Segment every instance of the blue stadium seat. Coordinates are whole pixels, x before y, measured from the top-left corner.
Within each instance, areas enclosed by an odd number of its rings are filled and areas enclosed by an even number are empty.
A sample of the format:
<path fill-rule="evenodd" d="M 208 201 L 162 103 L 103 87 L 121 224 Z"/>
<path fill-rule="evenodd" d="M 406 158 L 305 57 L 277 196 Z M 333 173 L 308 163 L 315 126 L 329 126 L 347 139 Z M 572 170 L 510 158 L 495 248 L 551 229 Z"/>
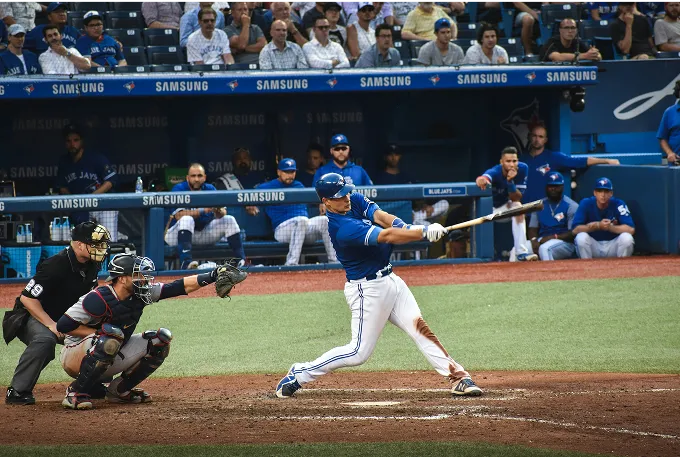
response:
<path fill-rule="evenodd" d="M 178 64 L 176 65 L 151 65 L 151 72 L 188 72 L 190 66 L 187 64 Z"/>
<path fill-rule="evenodd" d="M 107 29 L 116 29 L 120 28 L 124 29 L 131 28 L 136 28 L 141 29 L 145 27 L 144 21 L 140 11 L 106 11 L 105 24 Z"/>
<path fill-rule="evenodd" d="M 420 49 L 429 41 L 426 40 L 412 40 L 408 42 L 411 48 L 411 55 L 413 58 L 417 58 L 419 54 Z"/>
<path fill-rule="evenodd" d="M 105 32 L 115 38 L 123 44 L 124 48 L 135 46 L 143 46 L 144 42 L 142 38 L 142 33 L 141 29 L 110 29 Z"/>
<path fill-rule="evenodd" d="M 166 64 L 184 64 L 186 61 L 179 46 L 149 46 L 147 49 L 147 55 L 149 63 L 153 65 Z"/>
<path fill-rule="evenodd" d="M 522 61 L 525 63 L 536 63 L 540 62 L 540 56 L 535 54 L 527 56 L 525 55 L 522 59 Z"/>
<path fill-rule="evenodd" d="M 523 56 L 524 52 L 523 47 L 519 38 L 500 38 L 498 41 L 498 45 L 504 48 L 510 57 L 514 56 L 519 57 Z"/>
<path fill-rule="evenodd" d="M 392 28 L 392 34 L 393 42 L 400 41 L 402 41 L 401 33 L 402 27 L 401 25 L 393 25 Z"/>
<path fill-rule="evenodd" d="M 190 65 L 190 71 L 195 72 L 205 72 L 224 71 L 228 70 L 226 64 L 201 64 L 199 65 Z"/>
<path fill-rule="evenodd" d="M 125 66 L 120 66 L 114 67 L 113 72 L 117 74 L 140 73 L 148 73 L 151 71 L 151 67 L 148 65 L 129 65 Z"/>
<path fill-rule="evenodd" d="M 454 43 L 462 48 L 463 52 L 466 53 L 469 48 L 473 46 L 476 42 L 477 43 L 476 39 L 456 39 L 458 40 L 453 40 Z"/>
<path fill-rule="evenodd" d="M 110 3 L 111 9 L 115 11 L 141 11 L 142 2 L 114 2 Z"/>
<path fill-rule="evenodd" d="M 596 37 L 606 37 L 611 36 L 610 28 L 611 26 L 611 22 L 606 20 L 596 21 L 590 20 L 582 21 L 579 26 L 579 35 L 581 39 L 589 39 L 593 40 Z"/>
<path fill-rule="evenodd" d="M 146 53 L 146 48 L 143 46 L 135 46 L 124 49 L 124 52 L 128 65 L 135 66 L 141 66 L 148 65 L 148 61 Z"/>
<path fill-rule="evenodd" d="M 409 60 L 409 66 L 414 66 L 412 67 L 421 66 L 425 66 L 424 64 L 417 60 L 417 58 L 413 58 Z"/>
<path fill-rule="evenodd" d="M 467 24 L 458 24 L 458 33 L 457 40 L 466 39 L 476 39 L 477 35 L 478 27 L 479 29 L 480 24 L 476 23 L 471 23 Z"/>
<path fill-rule="evenodd" d="M 147 46 L 179 46 L 179 31 L 172 29 L 168 29 L 148 28 L 144 30 L 144 44 Z"/>
<path fill-rule="evenodd" d="M 541 6 L 541 23 L 542 21 L 541 33 L 543 40 L 548 40 L 559 26 L 559 22 L 566 18 L 571 18 L 578 22 L 580 18 L 581 11 L 579 6 L 575 4 L 548 4 Z"/>
<path fill-rule="evenodd" d="M 235 71 L 257 70 L 259 70 L 259 64 L 257 63 L 236 63 L 228 66 L 228 70 Z"/>
<path fill-rule="evenodd" d="M 656 58 L 659 59 L 680 59 L 680 52 L 657 52 L 656 54 Z"/>
<path fill-rule="evenodd" d="M 393 46 L 398 50 L 403 61 L 407 61 L 412 58 L 411 52 L 411 48 L 408 41 L 394 41 Z"/>
<path fill-rule="evenodd" d="M 77 12 L 81 12 L 81 18 L 83 13 L 91 10 L 102 12 L 110 10 L 108 2 L 68 2 L 69 11 Z"/>
<path fill-rule="evenodd" d="M 84 13 L 79 11 L 69 11 L 67 14 L 67 23 L 80 31 L 84 30 L 83 29 L 83 17 Z"/>
<path fill-rule="evenodd" d="M 616 53 L 613 42 L 612 38 L 608 36 L 603 37 L 595 36 L 594 41 L 595 47 L 600 51 L 603 60 L 616 60 Z"/>

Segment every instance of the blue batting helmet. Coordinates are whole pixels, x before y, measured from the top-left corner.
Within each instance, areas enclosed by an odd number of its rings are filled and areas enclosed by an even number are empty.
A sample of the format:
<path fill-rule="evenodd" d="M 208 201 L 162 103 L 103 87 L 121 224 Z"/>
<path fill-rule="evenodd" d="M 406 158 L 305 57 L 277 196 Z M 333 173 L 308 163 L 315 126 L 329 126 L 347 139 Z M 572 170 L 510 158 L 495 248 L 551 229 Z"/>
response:
<path fill-rule="evenodd" d="M 547 180 L 546 185 L 549 186 L 557 186 L 564 185 L 564 178 L 562 174 L 558 172 L 552 172 L 547 175 Z"/>
<path fill-rule="evenodd" d="M 326 173 L 315 183 L 315 189 L 320 199 L 327 198 L 340 198 L 345 196 L 354 190 L 354 185 L 345 182 L 344 177 L 336 173 Z"/>

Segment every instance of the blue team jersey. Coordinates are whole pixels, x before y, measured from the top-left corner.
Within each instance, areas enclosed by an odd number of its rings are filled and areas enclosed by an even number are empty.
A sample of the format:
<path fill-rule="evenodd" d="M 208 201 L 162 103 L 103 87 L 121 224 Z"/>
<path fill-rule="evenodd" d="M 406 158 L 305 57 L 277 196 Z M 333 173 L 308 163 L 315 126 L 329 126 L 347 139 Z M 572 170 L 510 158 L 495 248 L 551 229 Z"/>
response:
<path fill-rule="evenodd" d="M 573 227 L 573 220 L 578 207 L 577 203 L 571 199 L 565 196 L 557 203 L 553 203 L 547 198 L 543 199 L 544 203 L 544 207 L 541 211 L 532 213 L 529 225 L 529 227 L 538 228 L 538 236 L 541 237 L 569 232 Z"/>
<path fill-rule="evenodd" d="M 195 220 L 195 231 L 201 231 L 215 218 L 214 213 L 211 212 L 207 213 L 201 214 L 197 220 Z M 186 192 L 191 191 L 189 184 L 186 180 L 173 186 L 170 192 Z M 214 185 L 205 182 L 201 187 L 200 191 L 215 191 L 216 189 Z M 179 211 L 187 209 L 190 210 L 199 208 L 177 208 L 172 211 L 171 215 Z M 174 226 L 177 222 L 173 217 L 169 227 Z"/>
<path fill-rule="evenodd" d="M 58 166 L 57 183 L 58 187 L 66 187 L 71 194 L 91 194 L 96 190 L 106 181 L 110 181 L 115 188 L 117 181 L 117 174 L 111 167 L 108 161 L 103 155 L 92 153 L 85 151 L 79 161 L 74 163 L 69 155 L 62 156 Z"/>
<path fill-rule="evenodd" d="M 617 14 L 618 2 L 587 2 L 587 8 L 589 11 L 597 9 L 600 14 L 600 20 L 612 20 L 616 18 Z"/>
<path fill-rule="evenodd" d="M 527 188 L 523 195 L 522 201 L 526 203 L 542 199 L 546 197 L 545 189 L 547 184 L 547 175 L 552 171 L 558 171 L 567 168 L 583 168 L 587 166 L 587 157 L 572 157 L 560 152 L 544 149 L 542 153 L 534 157 L 529 154 L 522 154 L 519 158 L 520 161 L 525 163 L 528 167 L 528 171 Z"/>
<path fill-rule="evenodd" d="M 14 54 L 8 50 L 0 53 L 0 75 L 10 75 L 43 74 L 37 57 L 34 53 L 25 50 L 22 52 L 26 69 L 19 58 Z"/>
<path fill-rule="evenodd" d="M 485 171 L 483 175 L 488 178 L 492 185 L 492 195 L 494 209 L 505 205 L 509 201 L 508 182 L 502 171 L 502 165 L 499 164 Z M 519 161 L 517 173 L 513 181 L 517 188 L 523 195 L 526 190 L 527 186 L 527 165 Z"/>
<path fill-rule="evenodd" d="M 47 24 L 43 24 L 37 26 L 26 34 L 25 47 L 33 50 L 37 53 L 40 54 L 47 50 L 49 46 L 45 40 L 43 34 L 43 30 Z M 74 27 L 66 24 L 61 31 L 62 43 L 67 49 L 77 46 L 77 42 L 81 35 L 80 31 Z"/>
<path fill-rule="evenodd" d="M 308 217 L 308 213 L 306 205 L 302 204 L 287 204 L 283 205 L 268 205 L 264 207 L 264 211 L 271 220 L 273 228 L 275 229 L 282 223 L 294 217 L 303 216 Z M 283 183 L 278 179 L 274 179 L 258 186 L 257 189 L 281 189 L 304 188 L 303 184 L 296 180 L 294 180 L 292 184 L 288 186 Z"/>
<path fill-rule="evenodd" d="M 118 65 L 118 62 L 125 59 L 125 57 L 118 43 L 110 35 L 102 35 L 97 41 L 88 36 L 83 36 L 78 39 L 76 47 L 83 57 L 88 57 L 94 62 L 101 66 L 105 66 L 114 67 Z"/>
<path fill-rule="evenodd" d="M 593 196 L 582 200 L 579 205 L 573 220 L 573 227 L 587 224 L 591 222 L 598 222 L 604 219 L 610 219 L 614 225 L 627 225 L 634 228 L 635 226 L 630 212 L 624 201 L 616 198 L 611 198 L 606 209 L 600 210 L 597 206 L 596 197 Z M 607 241 L 615 238 L 619 235 L 606 231 L 594 231 L 589 233 L 592 238 L 598 241 Z"/>
<path fill-rule="evenodd" d="M 665 110 L 661 120 L 657 134 L 657 138 L 667 140 L 672 151 L 677 154 L 680 154 L 680 101 L 679 101 Z"/>
<path fill-rule="evenodd" d="M 387 243 L 378 243 L 377 238 L 383 228 L 373 225 L 373 214 L 381 208 L 373 202 L 359 193 L 352 193 L 350 197 L 351 205 L 351 210 L 345 215 L 327 212 L 329 223 L 329 234 L 338 258 L 346 272 L 347 280 L 353 280 L 360 279 L 378 272 L 388 265 L 393 246 Z"/>
<path fill-rule="evenodd" d="M 351 162 L 347 162 L 344 168 L 339 168 L 332 160 L 331 162 L 319 168 L 315 173 L 313 181 L 315 184 L 324 174 L 331 173 L 335 173 L 339 174 L 345 178 L 345 182 L 357 186 L 369 186 L 374 184 L 365 170 L 362 167 Z"/>

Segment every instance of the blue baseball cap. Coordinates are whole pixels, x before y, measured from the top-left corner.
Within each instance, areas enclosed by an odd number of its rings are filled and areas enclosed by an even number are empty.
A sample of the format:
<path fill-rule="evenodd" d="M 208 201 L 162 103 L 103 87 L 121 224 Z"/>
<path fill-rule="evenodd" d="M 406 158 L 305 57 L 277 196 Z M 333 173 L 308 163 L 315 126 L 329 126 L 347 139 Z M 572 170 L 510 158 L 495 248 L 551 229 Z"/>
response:
<path fill-rule="evenodd" d="M 435 31 L 436 32 L 443 28 L 451 28 L 451 23 L 448 19 L 444 18 L 441 18 L 436 21 L 434 25 Z"/>
<path fill-rule="evenodd" d="M 47 6 L 46 11 L 47 14 L 51 13 L 57 9 L 61 9 L 68 10 L 68 8 L 67 4 L 59 2 L 52 2 Z"/>
<path fill-rule="evenodd" d="M 330 145 L 332 147 L 339 145 L 349 145 L 349 143 L 347 137 L 343 134 L 337 134 L 332 137 Z"/>
<path fill-rule="evenodd" d="M 96 18 L 103 19 L 102 15 L 97 11 L 92 10 L 85 13 L 83 17 L 83 23 L 86 25 L 92 20 Z"/>
<path fill-rule="evenodd" d="M 546 185 L 549 186 L 559 186 L 564 185 L 564 178 L 562 174 L 558 172 L 552 172 L 547 175 L 547 180 Z"/>
<path fill-rule="evenodd" d="M 296 166 L 296 162 L 294 159 L 288 158 L 283 158 L 278 164 L 278 170 L 283 171 L 295 171 L 297 170 Z"/>
<path fill-rule="evenodd" d="M 613 190 L 613 186 L 611 181 L 607 178 L 606 177 L 602 177 L 597 180 L 595 185 L 595 189 L 612 190 Z"/>

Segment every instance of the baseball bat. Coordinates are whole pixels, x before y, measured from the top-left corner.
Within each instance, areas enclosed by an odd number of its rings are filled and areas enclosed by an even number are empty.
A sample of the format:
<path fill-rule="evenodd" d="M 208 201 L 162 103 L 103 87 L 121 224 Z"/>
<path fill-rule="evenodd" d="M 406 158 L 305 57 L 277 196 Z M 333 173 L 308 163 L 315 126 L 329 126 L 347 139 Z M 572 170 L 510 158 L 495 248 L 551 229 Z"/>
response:
<path fill-rule="evenodd" d="M 454 225 L 446 227 L 446 231 L 461 229 L 489 222 L 504 220 L 520 215 L 526 214 L 542 210 L 544 206 L 543 200 L 539 200 L 493 214 L 491 214 Z"/>

